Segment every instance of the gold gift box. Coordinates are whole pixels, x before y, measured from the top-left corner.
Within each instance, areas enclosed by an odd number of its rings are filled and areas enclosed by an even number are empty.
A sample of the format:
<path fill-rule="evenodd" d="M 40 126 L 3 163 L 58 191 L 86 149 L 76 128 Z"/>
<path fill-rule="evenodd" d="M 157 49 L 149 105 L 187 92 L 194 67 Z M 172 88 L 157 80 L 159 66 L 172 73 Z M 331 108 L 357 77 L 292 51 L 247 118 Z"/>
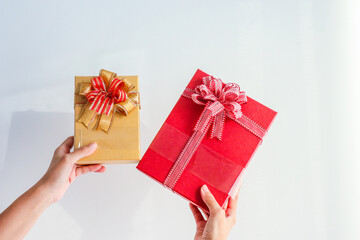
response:
<path fill-rule="evenodd" d="M 126 116 L 119 112 L 114 112 L 110 130 L 107 132 L 97 129 L 97 121 L 93 120 L 88 128 L 82 123 L 77 121 L 85 106 L 87 99 L 79 94 L 81 83 L 88 82 L 93 78 L 99 76 L 75 76 L 75 85 L 74 108 L 75 115 L 74 122 L 74 148 L 76 149 L 80 147 L 91 143 L 96 142 L 98 146 L 96 152 L 90 156 L 80 159 L 76 164 L 95 164 L 99 163 L 104 164 L 127 163 L 137 163 L 140 159 L 140 136 L 139 105 Z M 134 91 L 139 91 L 138 76 L 118 76 L 119 79 L 125 78 L 130 83 L 135 85 Z"/>

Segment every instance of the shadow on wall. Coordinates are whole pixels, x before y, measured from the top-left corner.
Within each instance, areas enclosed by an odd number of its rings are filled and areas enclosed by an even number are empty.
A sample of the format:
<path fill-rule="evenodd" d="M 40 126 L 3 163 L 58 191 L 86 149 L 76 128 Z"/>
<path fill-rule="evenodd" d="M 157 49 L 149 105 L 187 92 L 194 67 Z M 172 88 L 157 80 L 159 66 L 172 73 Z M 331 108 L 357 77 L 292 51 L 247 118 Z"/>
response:
<path fill-rule="evenodd" d="M 107 228 L 115 226 L 121 234 L 121 238 L 127 239 L 126 235 L 134 231 L 132 222 L 129 216 L 135 215 L 139 205 L 150 190 L 146 187 L 146 180 L 142 174 L 137 171 L 134 163 L 124 165 L 108 165 L 107 173 L 99 174 L 93 173 L 79 178 L 72 185 L 65 196 L 58 204 L 82 229 L 81 239 L 98 239 L 99 227 L 104 229 L 102 236 L 106 239 L 113 239 L 114 236 L 107 236 Z M 73 113 L 57 113 L 26 111 L 24 112 L 14 112 L 12 115 L 5 161 L 0 172 L 0 211 L 5 208 L 20 195 L 35 183 L 45 172 L 49 164 L 55 149 L 65 138 L 73 134 Z M 45 217 L 54 224 L 61 223 L 51 215 Z M 39 227 L 43 228 L 47 226 L 43 222 L 39 222 Z"/>
<path fill-rule="evenodd" d="M 23 112 L 15 112 L 12 114 L 10 128 L 9 132 L 5 157 L 5 161 L 0 172 L 0 196 L 7 196 L 6 198 L 11 201 L 24 191 L 34 184 L 44 173 L 48 167 L 54 150 L 63 140 L 67 136 L 73 132 L 72 127 L 73 117 L 73 113 L 53 113 L 45 112 L 25 111 Z"/>

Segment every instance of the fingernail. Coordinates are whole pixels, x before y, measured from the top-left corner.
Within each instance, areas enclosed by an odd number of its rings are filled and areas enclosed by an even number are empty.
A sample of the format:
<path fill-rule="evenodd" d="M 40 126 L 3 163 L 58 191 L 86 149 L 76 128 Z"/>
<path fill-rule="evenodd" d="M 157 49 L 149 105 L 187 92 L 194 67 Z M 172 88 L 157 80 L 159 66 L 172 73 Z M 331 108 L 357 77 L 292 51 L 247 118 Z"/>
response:
<path fill-rule="evenodd" d="M 202 189 L 204 192 L 209 192 L 209 190 L 207 186 L 205 184 L 204 186 L 203 184 Z"/>
<path fill-rule="evenodd" d="M 88 146 L 92 149 L 93 149 L 97 147 L 97 143 L 95 141 L 94 143 L 92 143 Z"/>

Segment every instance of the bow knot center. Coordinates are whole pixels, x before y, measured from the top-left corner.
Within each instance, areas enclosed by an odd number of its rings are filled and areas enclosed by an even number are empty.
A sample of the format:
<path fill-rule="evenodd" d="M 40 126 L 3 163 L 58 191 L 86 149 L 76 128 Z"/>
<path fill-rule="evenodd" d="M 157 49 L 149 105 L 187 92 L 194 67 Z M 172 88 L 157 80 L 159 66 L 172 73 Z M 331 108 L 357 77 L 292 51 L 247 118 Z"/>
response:
<path fill-rule="evenodd" d="M 241 91 L 239 85 L 232 83 L 228 83 L 226 84 L 221 81 L 221 79 L 217 79 L 210 76 L 203 78 L 203 84 L 199 85 L 195 88 L 195 92 L 192 96 L 193 101 L 198 104 L 204 105 L 208 102 L 217 102 L 222 105 L 224 110 L 228 116 L 237 119 L 242 116 L 241 108 L 241 104 L 243 104 L 247 101 L 245 92 Z"/>

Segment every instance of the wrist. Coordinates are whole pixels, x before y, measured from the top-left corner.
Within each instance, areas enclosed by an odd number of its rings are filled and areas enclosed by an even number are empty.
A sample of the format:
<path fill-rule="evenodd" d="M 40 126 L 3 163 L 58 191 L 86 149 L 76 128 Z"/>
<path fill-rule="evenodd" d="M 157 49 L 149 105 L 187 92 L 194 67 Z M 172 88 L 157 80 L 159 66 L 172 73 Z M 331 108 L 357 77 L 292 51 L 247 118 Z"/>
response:
<path fill-rule="evenodd" d="M 54 203 L 55 202 L 54 199 L 51 189 L 46 182 L 42 179 L 40 179 L 33 187 L 33 191 L 37 194 L 45 205 L 50 205 Z"/>

